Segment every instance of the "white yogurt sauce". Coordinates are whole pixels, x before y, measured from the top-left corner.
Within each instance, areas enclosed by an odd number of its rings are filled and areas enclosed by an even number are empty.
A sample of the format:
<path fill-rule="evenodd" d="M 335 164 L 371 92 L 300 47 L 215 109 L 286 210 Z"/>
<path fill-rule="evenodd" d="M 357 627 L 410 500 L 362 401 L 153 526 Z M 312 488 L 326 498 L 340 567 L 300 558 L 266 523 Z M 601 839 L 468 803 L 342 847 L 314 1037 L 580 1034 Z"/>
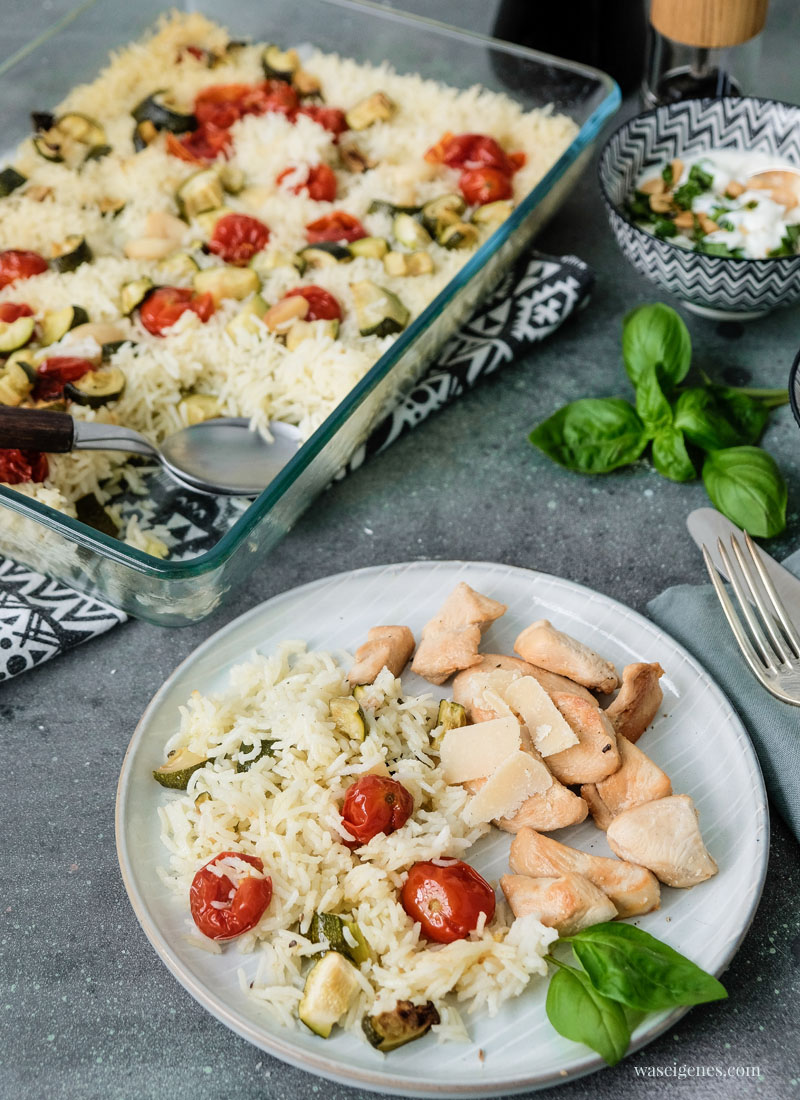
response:
<path fill-rule="evenodd" d="M 703 240 L 709 244 L 721 244 L 744 258 L 765 258 L 780 247 L 789 226 L 800 223 L 800 201 L 788 206 L 777 202 L 763 189 L 747 189 L 735 199 L 724 194 L 732 182 L 743 184 L 754 175 L 767 170 L 798 167 L 790 162 L 765 153 L 734 150 L 715 150 L 698 156 L 683 158 L 683 170 L 679 180 L 671 184 L 672 191 L 688 181 L 692 167 L 696 165 L 713 177 L 712 188 L 691 200 L 691 213 L 710 216 L 720 228 L 706 234 Z M 686 248 L 694 248 L 696 243 L 689 229 L 667 239 L 673 244 Z M 636 184 L 637 188 L 661 172 L 650 167 L 640 175 Z M 653 231 L 652 227 L 646 223 L 641 227 Z"/>

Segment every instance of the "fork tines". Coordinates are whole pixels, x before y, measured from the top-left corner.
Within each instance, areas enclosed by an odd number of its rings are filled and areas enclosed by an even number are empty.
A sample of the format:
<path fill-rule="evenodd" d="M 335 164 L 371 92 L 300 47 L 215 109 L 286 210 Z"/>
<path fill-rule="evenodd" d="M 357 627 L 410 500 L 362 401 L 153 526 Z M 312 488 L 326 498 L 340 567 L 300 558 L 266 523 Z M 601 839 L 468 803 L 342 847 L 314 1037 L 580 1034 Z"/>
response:
<path fill-rule="evenodd" d="M 744 547 L 736 536 L 729 538 L 733 558 L 720 538 L 717 543 L 720 558 L 734 591 L 746 628 L 738 614 L 706 547 L 702 547 L 705 563 L 724 613 L 739 646 L 751 670 L 764 687 L 784 702 L 800 706 L 800 635 L 789 617 L 752 539 L 745 532 Z"/>

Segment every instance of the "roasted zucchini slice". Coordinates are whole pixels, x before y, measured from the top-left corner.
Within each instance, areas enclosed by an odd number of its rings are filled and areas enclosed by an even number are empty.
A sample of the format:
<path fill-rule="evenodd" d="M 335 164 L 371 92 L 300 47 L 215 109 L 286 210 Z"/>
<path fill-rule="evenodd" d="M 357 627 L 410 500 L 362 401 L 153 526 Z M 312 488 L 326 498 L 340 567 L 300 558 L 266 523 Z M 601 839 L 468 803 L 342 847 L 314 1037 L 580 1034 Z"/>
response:
<path fill-rule="evenodd" d="M 313 321 L 297 320 L 286 333 L 285 341 L 287 350 L 292 352 L 305 341 L 309 339 L 315 339 L 320 336 L 326 336 L 333 340 L 337 340 L 340 324 L 338 319 L 324 320 L 320 319 Z"/>
<path fill-rule="evenodd" d="M 245 179 L 243 171 L 239 168 L 226 162 L 219 170 L 218 174 L 225 192 L 235 195 L 239 194 L 244 189 Z"/>
<path fill-rule="evenodd" d="M 471 221 L 476 224 L 484 226 L 496 227 L 506 220 L 514 210 L 514 204 L 508 200 L 499 200 L 478 207 L 472 215 Z"/>
<path fill-rule="evenodd" d="M 79 520 L 94 529 L 114 538 L 118 537 L 119 528 L 105 507 L 101 505 L 94 493 L 88 493 L 75 502 L 76 513 Z"/>
<path fill-rule="evenodd" d="M 27 178 L 12 167 L 8 167 L 0 171 L 0 197 L 6 197 L 25 183 L 27 182 Z"/>
<path fill-rule="evenodd" d="M 224 199 L 224 191 L 222 182 L 217 172 L 212 169 L 202 169 L 187 178 L 179 187 L 176 193 L 176 201 L 180 215 L 188 221 L 198 215 L 221 207 Z"/>
<path fill-rule="evenodd" d="M 101 345 L 101 361 L 104 363 L 108 362 L 119 349 L 126 344 L 133 344 L 134 342 L 129 339 L 122 339 L 103 342 Z"/>
<path fill-rule="evenodd" d="M 434 263 L 429 253 L 425 251 L 418 251 L 411 253 L 393 251 L 388 253 L 383 259 L 385 272 L 390 275 L 397 276 L 414 276 L 428 274 L 434 272 Z"/>
<path fill-rule="evenodd" d="M 299 55 L 295 49 L 283 51 L 276 45 L 270 44 L 263 49 L 261 56 L 262 69 L 266 78 L 291 82 L 294 75 L 302 67 Z"/>
<path fill-rule="evenodd" d="M 46 123 L 52 121 L 48 127 L 38 127 L 33 139 L 34 148 L 44 159 L 74 168 L 85 162 L 90 155 L 97 155 L 95 151 L 103 147 L 107 153 L 109 149 L 104 128 L 95 120 L 86 115 L 76 112 L 70 112 L 52 120 L 52 116 L 42 114 L 31 116 L 36 120 Z"/>
<path fill-rule="evenodd" d="M 362 1029 L 369 1043 L 375 1048 L 385 1053 L 395 1049 L 426 1034 L 433 1025 L 441 1023 L 439 1014 L 431 1000 L 423 1005 L 416 1005 L 408 1000 L 398 1001 L 394 1009 L 374 1016 L 365 1016 L 362 1021 Z"/>
<path fill-rule="evenodd" d="M 206 211 L 195 216 L 194 221 L 196 225 L 202 233 L 208 237 L 212 235 L 218 221 L 223 217 L 234 212 L 230 207 L 220 206 Z"/>
<path fill-rule="evenodd" d="M 363 130 L 380 121 L 389 121 L 397 111 L 397 106 L 383 91 L 378 91 L 360 101 L 346 112 L 345 116 L 348 127 L 352 130 L 358 131 Z"/>
<path fill-rule="evenodd" d="M 226 266 L 205 269 L 197 272 L 192 281 L 197 294 L 211 293 L 216 306 L 224 299 L 242 300 L 260 289 L 260 281 L 256 272 L 252 268 L 244 267 Z"/>
<path fill-rule="evenodd" d="M 427 202 L 423 205 L 421 213 L 423 225 L 432 235 L 438 239 L 441 233 L 449 226 L 459 222 L 466 209 L 466 203 L 461 195 L 454 193 L 448 193 Z"/>
<path fill-rule="evenodd" d="M 80 306 L 68 306 L 61 309 L 44 312 L 40 328 L 41 344 L 49 345 L 59 341 L 70 331 L 78 326 L 89 323 L 89 317 L 85 309 Z"/>
<path fill-rule="evenodd" d="M 344 1016 L 359 988 L 357 973 L 353 964 L 336 951 L 329 951 L 312 967 L 306 978 L 303 995 L 298 1006 L 298 1017 L 308 1028 L 321 1037 L 328 1038 L 334 1025 Z"/>
<path fill-rule="evenodd" d="M 451 730 L 467 726 L 467 716 L 464 706 L 449 700 L 443 699 L 440 702 L 434 728 L 440 730 L 434 740 L 434 744 L 437 748 L 444 735 Z"/>
<path fill-rule="evenodd" d="M 362 280 L 351 285 L 358 326 L 361 335 L 383 337 L 402 331 L 409 322 L 410 312 L 393 292 L 368 280 Z"/>
<path fill-rule="evenodd" d="M 277 742 L 277 739 L 264 739 L 256 756 L 245 761 L 236 760 L 236 772 L 241 773 L 249 771 L 252 766 L 259 760 L 267 756 L 273 757 L 275 755 L 273 747 Z M 254 745 L 242 743 L 239 747 L 239 753 L 245 750 L 252 750 Z"/>
<path fill-rule="evenodd" d="M 437 237 L 438 243 L 443 247 L 450 250 L 470 248 L 478 243 L 478 231 L 473 224 L 458 221 L 446 227 Z"/>
<path fill-rule="evenodd" d="M 10 322 L 0 322 L 0 355 L 5 355 L 20 348 L 27 344 L 33 335 L 35 327 L 35 319 L 31 316 L 24 316 Z"/>
<path fill-rule="evenodd" d="M 395 238 L 399 243 L 413 250 L 424 248 L 432 243 L 432 239 L 426 228 L 417 221 L 412 215 L 401 213 L 394 216 L 392 231 Z"/>
<path fill-rule="evenodd" d="M 366 717 L 357 700 L 352 695 L 333 699 L 330 704 L 330 714 L 334 721 L 337 731 L 353 740 L 361 741 L 365 739 L 368 729 Z"/>
<path fill-rule="evenodd" d="M 385 214 L 393 218 L 400 213 L 412 215 L 419 214 L 422 208 L 420 206 L 406 205 L 398 205 L 394 204 L 389 201 L 380 199 L 373 199 L 370 204 L 367 211 L 368 214 Z"/>
<path fill-rule="evenodd" d="M 353 258 L 353 254 L 348 247 L 334 242 L 320 242 L 307 246 L 300 250 L 299 254 L 307 265 L 316 268 L 336 265 L 341 262 L 350 262 Z"/>
<path fill-rule="evenodd" d="M 360 257 L 382 259 L 387 253 L 389 249 L 388 243 L 384 238 L 371 236 L 358 239 L 350 243 L 347 247 L 352 257 L 356 258 Z"/>
<path fill-rule="evenodd" d="M 178 410 L 183 421 L 189 426 L 219 417 L 221 413 L 221 406 L 219 400 L 214 395 L 200 394 L 191 394 L 179 401 Z"/>
<path fill-rule="evenodd" d="M 317 77 L 300 67 L 292 76 L 292 86 L 297 93 L 302 98 L 316 98 L 322 101 L 321 84 Z"/>
<path fill-rule="evenodd" d="M 25 369 L 27 365 L 18 360 L 10 358 L 0 370 L 0 405 L 11 406 L 18 406 L 29 397 L 34 385 L 35 372 L 30 372 Z"/>
<path fill-rule="evenodd" d="M 326 949 L 338 952 L 344 955 L 357 966 L 371 957 L 370 949 L 357 922 L 332 913 L 316 913 L 312 919 L 309 931 L 309 938 L 314 941 L 323 944 Z"/>
<path fill-rule="evenodd" d="M 90 371 L 74 382 L 67 382 L 64 387 L 64 395 L 70 400 L 79 405 L 96 409 L 116 401 L 121 397 L 125 387 L 125 375 L 118 367 L 109 367 L 101 370 Z"/>
<path fill-rule="evenodd" d="M 90 262 L 94 256 L 84 236 L 73 235 L 52 246 L 51 265 L 57 271 L 62 273 L 75 271 L 81 264 Z"/>
<path fill-rule="evenodd" d="M 162 786 L 172 789 L 186 790 L 190 778 L 193 773 L 207 763 L 207 759 L 200 756 L 183 747 L 168 754 L 166 762 L 152 772 L 153 776 Z"/>
<path fill-rule="evenodd" d="M 138 125 L 148 120 L 157 130 L 165 130 L 176 134 L 180 134 L 195 130 L 198 126 L 198 120 L 194 114 L 178 111 L 175 106 L 169 91 L 165 89 L 158 89 L 145 98 L 130 112 Z"/>
<path fill-rule="evenodd" d="M 140 152 L 154 142 L 159 132 L 149 119 L 135 125 L 132 139 L 135 152 Z"/>
<path fill-rule="evenodd" d="M 200 268 L 198 263 L 190 253 L 181 251 L 166 257 L 157 263 L 157 270 L 158 274 L 168 280 L 186 280 L 191 281 Z"/>
<path fill-rule="evenodd" d="M 260 294 L 255 294 L 226 326 L 226 331 L 235 341 L 242 333 L 255 333 L 259 331 L 266 331 L 261 319 L 266 313 L 269 307 L 266 302 Z"/>
<path fill-rule="evenodd" d="M 154 283 L 149 277 L 144 276 L 138 279 L 133 280 L 123 285 L 120 292 L 120 308 L 123 315 L 130 315 L 144 300 L 154 288 Z"/>

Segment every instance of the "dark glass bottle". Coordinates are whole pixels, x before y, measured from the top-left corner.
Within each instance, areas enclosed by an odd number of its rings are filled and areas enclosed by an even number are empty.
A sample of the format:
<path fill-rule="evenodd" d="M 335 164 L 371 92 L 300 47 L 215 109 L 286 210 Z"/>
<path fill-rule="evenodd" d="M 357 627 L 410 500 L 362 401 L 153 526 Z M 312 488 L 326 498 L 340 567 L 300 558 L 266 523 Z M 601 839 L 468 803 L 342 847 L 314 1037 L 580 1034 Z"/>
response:
<path fill-rule="evenodd" d="M 501 0 L 493 32 L 496 37 L 521 44 L 559 57 L 587 64 L 607 72 L 617 81 L 624 93 L 638 88 L 644 71 L 646 44 L 646 20 L 644 0 L 571 0 L 567 3 L 549 0 Z"/>

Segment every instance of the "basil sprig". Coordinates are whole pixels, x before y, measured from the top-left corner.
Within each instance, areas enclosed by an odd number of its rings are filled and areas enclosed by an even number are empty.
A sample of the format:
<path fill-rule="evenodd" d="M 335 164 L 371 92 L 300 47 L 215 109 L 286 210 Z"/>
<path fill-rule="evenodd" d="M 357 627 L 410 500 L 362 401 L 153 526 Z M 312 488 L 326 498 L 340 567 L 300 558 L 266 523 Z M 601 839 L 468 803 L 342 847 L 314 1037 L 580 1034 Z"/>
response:
<path fill-rule="evenodd" d="M 780 533 L 786 524 L 787 486 L 773 458 L 757 446 L 769 418 L 770 410 L 789 401 L 786 389 L 758 389 L 717 385 L 703 373 L 699 384 L 683 385 L 691 367 L 691 341 L 686 325 L 674 309 L 659 302 L 639 307 L 624 317 L 621 348 L 626 372 L 636 391 L 635 406 L 623 398 L 584 398 L 565 406 L 531 430 L 529 441 L 566 469 L 585 474 L 603 474 L 638 461 L 650 443 L 652 463 L 661 475 L 678 483 L 695 480 L 700 470 L 706 490 L 717 509 L 753 536 L 771 537 Z"/>
<path fill-rule="evenodd" d="M 626 1054 L 632 1032 L 642 1013 L 705 1003 L 726 998 L 728 993 L 719 981 L 669 946 L 641 929 L 621 922 L 603 922 L 558 941 L 570 945 L 583 969 L 572 966 L 552 955 L 545 958 L 558 969 L 550 981 L 546 1002 L 547 1017 L 558 1033 L 571 1040 L 582 1042 L 601 1055 L 610 1066 L 616 1064 Z"/>

